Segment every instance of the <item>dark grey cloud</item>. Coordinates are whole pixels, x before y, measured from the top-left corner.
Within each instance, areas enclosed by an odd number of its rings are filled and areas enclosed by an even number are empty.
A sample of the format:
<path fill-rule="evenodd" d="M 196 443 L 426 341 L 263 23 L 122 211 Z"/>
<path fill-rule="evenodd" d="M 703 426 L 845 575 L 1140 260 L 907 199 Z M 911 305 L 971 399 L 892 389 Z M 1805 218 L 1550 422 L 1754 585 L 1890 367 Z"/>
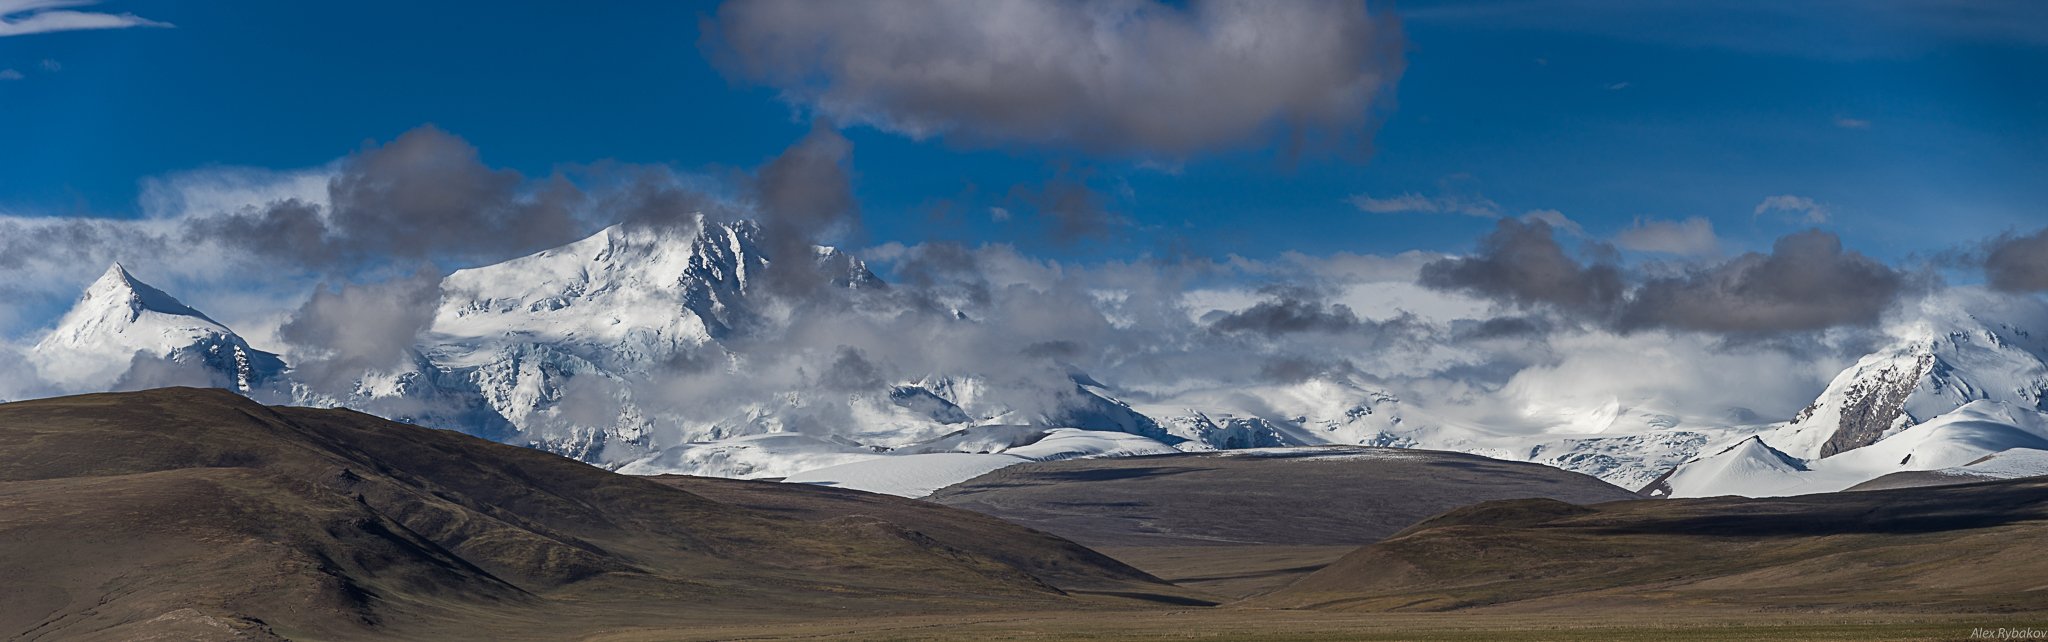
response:
<path fill-rule="evenodd" d="M 492 263 L 575 240 L 613 220 L 645 211 L 658 203 L 627 200 L 624 177 L 660 173 L 629 166 L 604 166 L 590 182 L 605 187 L 595 199 L 559 174 L 537 180 L 483 164 L 474 146 L 433 126 L 422 126 L 381 145 L 370 144 L 324 168 L 295 172 L 211 169 L 151 182 L 143 198 L 143 218 L 43 217 L 0 216 L 0 292 L 15 287 L 53 302 L 76 295 L 74 288 L 115 261 L 145 266 L 233 321 L 245 322 L 295 302 L 316 279 L 351 280 L 425 262 L 461 265 Z M 0 331 L 11 335 L 24 320 L 0 310 Z"/>
<path fill-rule="evenodd" d="M 1281 383 L 1295 383 L 1329 375 L 1351 371 L 1349 363 L 1340 359 L 1318 358 L 1292 354 L 1283 354 L 1264 358 L 1260 361 L 1256 379 L 1268 382 Z"/>
<path fill-rule="evenodd" d="M 1574 319 L 1625 332 L 1659 328 L 1731 335 L 1763 335 L 1875 324 L 1914 282 L 1907 274 L 1844 247 L 1836 235 L 1815 229 L 1780 237 L 1769 254 L 1749 253 L 1721 263 L 1680 267 L 1674 274 L 1650 277 L 1628 274 L 1616 262 L 1611 248 L 1596 245 L 1587 250 L 1593 260 L 1582 260 L 1560 246 L 1548 225 L 1539 221 L 1501 220 L 1472 256 L 1439 260 L 1422 267 L 1420 284 L 1436 289 L 1469 293 L 1523 308 L 1550 308 Z"/>
<path fill-rule="evenodd" d="M 872 363 L 860 349 L 840 345 L 832 362 L 819 374 L 818 384 L 825 389 L 836 392 L 875 392 L 888 383 L 881 368 Z"/>
<path fill-rule="evenodd" d="M 442 294 L 440 275 L 425 269 L 413 275 L 377 283 L 319 287 L 279 329 L 279 337 L 290 345 L 295 377 L 329 391 L 345 390 L 366 372 L 387 372 L 402 364 L 421 333 L 430 326 Z"/>
<path fill-rule="evenodd" d="M 327 187 L 328 202 L 323 205 L 290 200 L 194 219 L 185 232 L 187 239 L 219 242 L 251 253 L 320 268 L 353 266 L 368 262 L 447 259 L 483 262 L 498 260 L 571 241 L 589 229 L 577 216 L 586 195 L 561 177 L 531 182 L 517 172 L 490 168 L 481 161 L 477 149 L 462 139 L 430 125 L 406 132 L 385 145 L 370 146 L 344 159 Z"/>
<path fill-rule="evenodd" d="M 786 225 L 807 230 L 821 230 L 857 221 L 859 210 L 853 195 L 848 160 L 852 146 L 828 121 L 816 121 L 805 137 L 760 168 L 757 173 L 756 186 L 766 225 Z"/>
<path fill-rule="evenodd" d="M 1347 305 L 1327 303 L 1312 293 L 1298 288 L 1271 288 L 1267 292 L 1271 298 L 1239 311 L 1218 314 L 1209 320 L 1209 327 L 1219 332 L 1273 335 L 1296 333 L 1336 333 L 1358 331 L 1362 326 L 1360 319 Z"/>
<path fill-rule="evenodd" d="M 1127 224 L 1127 220 L 1110 209 L 1108 197 L 1087 183 L 1090 173 L 1063 169 L 1041 185 L 1016 185 L 1010 191 L 1010 201 L 1021 204 L 1037 214 L 1045 224 L 1048 237 L 1058 243 L 1067 244 L 1089 239 L 1108 237 Z"/>
<path fill-rule="evenodd" d="M 853 147 L 828 121 L 818 120 L 803 138 L 757 170 L 753 183 L 758 222 L 772 262 L 768 272 L 769 285 L 779 294 L 807 296 L 818 293 L 838 275 L 810 260 L 812 248 L 835 237 L 856 234 L 860 227 L 860 210 L 853 195 L 852 174 L 848 161 Z"/>
<path fill-rule="evenodd" d="M 2003 234 L 1986 245 L 1983 266 L 1987 281 L 1993 288 L 2008 292 L 2031 292 L 2048 291 L 2048 227 L 2028 235 Z"/>
<path fill-rule="evenodd" d="M 1083 356 L 1085 352 L 1085 346 L 1075 341 L 1059 340 L 1037 342 L 1026 346 L 1019 351 L 1020 356 L 1061 360 L 1068 360 Z"/>
<path fill-rule="evenodd" d="M 338 262 L 341 253 L 329 243 L 328 225 L 321 205 L 294 199 L 289 199 L 264 206 L 248 208 L 216 217 L 203 218 L 190 222 L 187 236 L 193 240 L 214 239 L 266 257 L 325 266 Z"/>
<path fill-rule="evenodd" d="M 1780 237 L 1769 254 L 1748 253 L 1721 264 L 1680 277 L 1651 279 L 1640 287 L 1619 319 L 1621 329 L 1660 327 L 1715 333 L 1756 334 L 1818 330 L 1831 327 L 1875 324 L 1908 286 L 1907 276 L 1862 254 L 1846 250 L 1836 235 L 1816 229 Z"/>
<path fill-rule="evenodd" d="M 49 268 L 81 258 L 103 265 L 118 260 L 119 251 L 124 250 L 140 254 L 158 254 L 168 248 L 167 241 L 149 230 L 138 228 L 127 221 L 87 218 L 47 218 L 43 219 L 0 219 L 0 270 L 24 272 Z"/>
<path fill-rule="evenodd" d="M 1369 13 L 1361 0 L 1317 0 L 1271 3 L 1242 0 L 1198 0 L 1185 6 L 1147 0 L 941 2 L 936 0 L 856 0 L 820 3 L 797 0 L 741 0 L 726 3 L 704 24 L 705 48 L 723 67 L 738 76 L 779 88 L 786 99 L 848 124 L 866 124 L 919 138 L 942 136 L 972 144 L 1023 144 L 1142 156 L 1177 156 L 1262 142 L 1278 131 L 1314 130 L 1339 140 L 1369 134 L 1376 104 L 1401 76 L 1405 44 L 1393 15 Z"/>
<path fill-rule="evenodd" d="M 1648 252 L 1688 256 L 1703 256 L 1718 253 L 1720 242 L 1710 221 L 1704 218 L 1694 217 L 1679 221 L 1639 219 L 1630 227 L 1616 234 L 1612 242 L 1620 248 L 1640 252 Z"/>
<path fill-rule="evenodd" d="M 958 281 L 960 276 L 974 273 L 978 268 L 979 258 L 976 251 L 958 243 L 948 242 L 929 242 L 903 248 L 898 257 L 892 257 L 895 264 L 895 275 L 899 283 L 920 288 L 928 288 Z"/>
<path fill-rule="evenodd" d="M 1587 264 L 1572 256 L 1556 239 L 1551 225 L 1541 220 L 1500 219 L 1491 233 L 1481 239 L 1478 252 L 1470 256 L 1438 260 L 1422 266 L 1420 284 L 1439 290 L 1464 292 L 1525 307 L 1549 306 L 1572 315 L 1600 317 L 1615 307 L 1621 300 L 1626 286 L 1619 266 L 1601 262 Z"/>
<path fill-rule="evenodd" d="M 1551 330 L 1549 324 L 1540 319 L 1528 317 L 1496 317 L 1469 323 L 1456 328 L 1458 338 L 1468 340 L 1512 339 L 1541 337 Z"/>
<path fill-rule="evenodd" d="M 700 214 L 713 220 L 734 220 L 747 217 L 741 205 L 698 186 L 688 184 L 668 168 L 612 165 L 607 163 L 586 170 L 580 179 L 602 185 L 590 189 L 591 210 L 607 214 L 610 219 L 626 225 L 670 228 L 685 236 L 696 234 Z"/>

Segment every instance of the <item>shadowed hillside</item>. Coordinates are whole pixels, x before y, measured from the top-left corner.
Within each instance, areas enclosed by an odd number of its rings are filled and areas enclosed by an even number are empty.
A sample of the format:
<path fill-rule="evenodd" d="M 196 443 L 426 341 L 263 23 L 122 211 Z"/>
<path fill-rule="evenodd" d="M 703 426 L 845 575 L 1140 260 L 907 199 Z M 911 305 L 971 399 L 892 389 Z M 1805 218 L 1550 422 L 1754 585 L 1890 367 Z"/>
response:
<path fill-rule="evenodd" d="M 936 505 L 901 514 L 867 509 L 865 495 L 796 485 L 748 487 L 761 501 L 726 503 L 681 488 L 716 488 L 726 483 L 622 476 L 549 454 L 339 410 L 265 407 L 225 391 L 175 388 L 136 393 L 89 395 L 0 405 L 0 578 L 0 631 L 27 638 L 338 638 L 379 637 L 555 638 L 622 627 L 819 613 L 942 612 L 1001 604 L 1080 609 L 1074 589 L 1175 600 L 1176 588 L 1064 540 Z M 778 507 L 816 506 L 800 516 Z"/>
<path fill-rule="evenodd" d="M 1451 511 L 1352 553 L 1276 593 L 1251 601 L 1265 607 L 1402 611 L 1434 611 L 1483 608 L 1521 612 L 1631 609 L 1847 611 L 2038 612 L 2048 605 L 2048 563 L 2039 553 L 2048 543 L 2048 479 L 2031 479 L 1948 486 L 1761 499 L 1650 500 L 1579 506 L 1546 499 L 1492 502 Z"/>
<path fill-rule="evenodd" d="M 1634 498 L 1633 494 L 1592 477 L 1544 466 L 1448 452 L 1362 447 L 1323 447 L 1027 463 L 1007 467 L 934 492 L 927 500 L 995 516 L 1083 543 L 1180 585 L 1235 599 L 1275 589 L 1340 557 L 1359 545 L 1373 542 L 1445 510 L 1485 500 L 1542 497 L 1589 503 Z"/>

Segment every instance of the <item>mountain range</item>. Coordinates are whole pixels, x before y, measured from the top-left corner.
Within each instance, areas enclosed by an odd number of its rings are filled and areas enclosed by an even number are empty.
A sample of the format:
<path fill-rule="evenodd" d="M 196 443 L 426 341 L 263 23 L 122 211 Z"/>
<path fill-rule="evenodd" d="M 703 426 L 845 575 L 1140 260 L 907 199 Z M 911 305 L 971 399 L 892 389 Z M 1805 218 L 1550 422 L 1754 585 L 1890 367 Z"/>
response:
<path fill-rule="evenodd" d="M 570 244 L 492 265 L 456 271 L 442 280 L 429 322 L 398 363 L 346 373 L 340 386 L 254 346 L 230 329 L 115 264 L 29 353 L 44 378 L 88 389 L 135 387 L 166 367 L 188 382 L 228 389 L 271 403 L 346 408 L 553 452 L 622 472 L 800 480 L 916 496 L 1006 465 L 1073 458 L 1331 444 L 1438 449 L 1556 466 L 1658 496 L 1777 495 L 1839 490 L 1894 472 L 1948 469 L 2009 450 L 2048 449 L 2048 342 L 2027 327 L 2048 314 L 1964 289 L 1928 300 L 1915 319 L 1890 332 L 1891 340 L 1840 374 L 1804 411 L 1773 424 L 1765 418 L 1699 426 L 1621 402 L 1585 411 L 1549 431 L 1515 432 L 1449 419 L 1358 376 L 1322 375 L 1294 383 L 1188 391 L 1126 404 L 1114 387 L 1071 368 L 1054 383 L 1020 380 L 998 368 L 930 372 L 914 380 L 890 381 L 864 375 L 859 353 L 794 353 L 800 376 L 759 388 L 686 390 L 690 404 L 672 401 L 679 389 L 758 366 L 776 339 L 757 330 L 789 315 L 787 299 L 770 295 L 788 279 L 755 224 L 697 218 L 675 225 L 620 224 Z M 816 245 L 794 260 L 860 305 L 891 306 L 888 285 L 851 254 Z M 976 323 L 968 312 L 953 310 L 957 324 Z"/>

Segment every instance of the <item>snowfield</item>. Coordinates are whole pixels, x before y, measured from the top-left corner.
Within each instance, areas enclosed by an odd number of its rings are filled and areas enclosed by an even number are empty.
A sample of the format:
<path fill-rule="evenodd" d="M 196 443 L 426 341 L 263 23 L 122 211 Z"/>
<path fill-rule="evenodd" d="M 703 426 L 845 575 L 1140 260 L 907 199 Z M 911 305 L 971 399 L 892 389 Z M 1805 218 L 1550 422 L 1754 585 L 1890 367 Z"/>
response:
<path fill-rule="evenodd" d="M 905 455 L 873 459 L 811 470 L 784 478 L 785 482 L 823 485 L 914 498 L 926 496 L 939 489 L 1005 467 L 1030 461 L 1024 458 L 999 454 L 931 453 Z"/>
<path fill-rule="evenodd" d="M 885 456 L 871 448 L 825 440 L 794 433 L 775 433 L 715 441 L 682 444 L 621 466 L 617 472 L 640 475 L 677 474 L 748 479 L 786 477 L 805 471 L 871 460 Z"/>
<path fill-rule="evenodd" d="M 1152 439 L 1124 433 L 1058 428 L 1048 430 L 1023 426 L 987 426 L 972 429 L 895 454 L 811 470 L 788 476 L 786 482 L 823 484 L 915 498 L 1006 466 L 1029 461 L 1051 461 L 1084 458 L 1175 454 L 1181 451 Z"/>
<path fill-rule="evenodd" d="M 1173 454 L 1181 451 L 1143 436 L 1114 432 L 998 425 L 975 427 L 929 442 L 895 450 L 881 450 L 785 432 L 678 446 L 621 467 L 618 472 L 629 474 L 684 474 L 753 479 L 780 478 L 787 482 L 822 484 L 915 498 L 1004 466 L 1029 461 L 1050 461 L 1080 458 Z"/>
<path fill-rule="evenodd" d="M 1956 470 L 2004 452 L 2035 452 L 2048 449 L 2048 414 L 2006 403 L 1980 400 L 1895 434 L 1872 445 L 1813 461 L 1800 460 L 1767 445 L 1759 436 L 1682 466 L 1668 481 L 1671 497 L 1700 497 L 1726 495 L 1765 497 L 1840 491 L 1887 474 L 1904 471 Z M 2020 454 L 1992 469 L 2022 473 L 2038 462 Z"/>
<path fill-rule="evenodd" d="M 1964 466 L 1939 469 L 1931 472 L 1939 474 L 1981 480 L 2012 479 L 2048 475 L 2048 450 L 2025 448 L 2016 448 L 1987 456 Z"/>

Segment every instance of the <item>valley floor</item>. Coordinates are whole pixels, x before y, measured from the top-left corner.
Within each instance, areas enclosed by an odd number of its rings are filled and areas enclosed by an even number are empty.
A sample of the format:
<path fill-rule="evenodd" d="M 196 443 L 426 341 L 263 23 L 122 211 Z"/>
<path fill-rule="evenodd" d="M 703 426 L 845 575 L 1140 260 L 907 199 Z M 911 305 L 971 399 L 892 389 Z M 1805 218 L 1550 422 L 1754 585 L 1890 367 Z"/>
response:
<path fill-rule="evenodd" d="M 671 629 L 626 630 L 589 636 L 587 640 L 607 642 L 746 640 L 1211 640 L 1283 641 L 1389 640 L 1644 641 L 1845 640 L 1967 640 L 1980 630 L 1989 630 L 1994 640 L 1999 629 L 2016 634 L 2048 635 L 2048 615 L 1739 614 L 1674 616 L 1667 613 L 1581 615 L 1329 613 L 1227 608 L 1142 611 L 999 613 L 981 615 L 862 618 Z"/>

